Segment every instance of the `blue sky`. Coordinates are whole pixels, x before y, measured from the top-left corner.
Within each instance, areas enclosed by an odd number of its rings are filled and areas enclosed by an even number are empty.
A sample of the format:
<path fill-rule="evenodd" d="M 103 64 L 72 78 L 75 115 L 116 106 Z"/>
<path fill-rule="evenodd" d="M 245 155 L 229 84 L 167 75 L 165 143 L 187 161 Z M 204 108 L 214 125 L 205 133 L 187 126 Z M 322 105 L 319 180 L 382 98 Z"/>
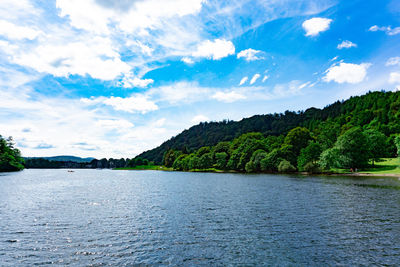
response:
<path fill-rule="evenodd" d="M 225 1 L 199 0 L 51 0 L 0 0 L 0 133 L 4 136 L 12 135 L 24 156 L 36 156 L 69 155 L 103 157 L 132 157 L 145 150 L 153 148 L 185 129 L 202 121 L 238 120 L 252 115 L 305 109 L 309 107 L 323 107 L 327 104 L 372 90 L 398 90 L 400 86 L 400 2 L 396 0 L 343 1 L 339 0 L 247 0 Z"/>

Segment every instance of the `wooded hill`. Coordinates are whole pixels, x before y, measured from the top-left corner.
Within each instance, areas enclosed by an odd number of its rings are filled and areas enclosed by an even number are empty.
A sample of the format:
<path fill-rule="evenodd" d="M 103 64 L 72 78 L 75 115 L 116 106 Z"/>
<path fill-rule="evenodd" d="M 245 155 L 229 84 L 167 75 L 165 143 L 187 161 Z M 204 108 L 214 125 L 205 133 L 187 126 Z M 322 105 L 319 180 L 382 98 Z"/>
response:
<path fill-rule="evenodd" d="M 332 147 L 340 135 L 348 129 L 358 126 L 365 129 L 374 129 L 382 133 L 388 138 L 392 135 L 400 133 L 400 92 L 370 92 L 364 95 L 352 97 L 345 101 L 338 101 L 322 109 L 312 108 L 300 112 L 287 111 L 283 114 L 279 113 L 263 115 L 257 115 L 237 121 L 207 122 L 201 123 L 186 130 L 154 149 L 144 152 L 137 156 L 162 165 L 164 154 L 171 149 L 181 151 L 185 154 L 189 154 L 202 147 L 209 146 L 213 146 L 222 141 L 230 141 L 246 133 L 254 132 L 258 132 L 265 136 L 284 136 L 292 129 L 299 126 L 304 127 L 313 133 L 312 135 L 317 136 L 324 149 Z M 389 140 L 392 144 L 393 149 L 392 154 L 396 154 L 393 142 Z"/>

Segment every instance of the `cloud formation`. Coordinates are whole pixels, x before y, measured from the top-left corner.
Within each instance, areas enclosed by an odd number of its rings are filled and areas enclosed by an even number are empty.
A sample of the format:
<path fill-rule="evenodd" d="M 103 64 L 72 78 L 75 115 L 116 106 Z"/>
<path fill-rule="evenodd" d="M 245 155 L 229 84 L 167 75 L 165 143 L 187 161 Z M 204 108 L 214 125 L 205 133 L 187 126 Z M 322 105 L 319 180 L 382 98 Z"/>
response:
<path fill-rule="evenodd" d="M 358 45 L 350 41 L 346 40 L 345 39 L 342 43 L 338 44 L 337 48 L 340 49 L 346 48 L 346 49 L 354 47 L 358 47 L 356 46 Z"/>
<path fill-rule="evenodd" d="M 332 19 L 316 17 L 307 20 L 303 22 L 302 26 L 306 33 L 307 34 L 304 35 L 313 37 L 319 35 L 319 33 L 323 32 L 328 30 L 332 21 Z"/>
<path fill-rule="evenodd" d="M 362 82 L 366 78 L 367 74 L 367 70 L 371 64 L 369 63 L 355 64 L 342 62 L 338 65 L 331 66 L 325 73 L 327 74 L 323 78 L 324 81 L 327 82 L 333 81 L 340 84 L 345 83 L 356 84 Z"/>
<path fill-rule="evenodd" d="M 222 39 L 216 39 L 213 41 L 207 40 L 198 45 L 196 50 L 192 54 L 193 57 L 199 58 L 203 57 L 209 59 L 218 60 L 233 54 L 235 53 L 235 48 L 232 42 Z"/>
<path fill-rule="evenodd" d="M 251 48 L 248 49 L 244 50 L 243 50 L 238 53 L 237 56 L 238 59 L 242 58 L 246 60 L 247 61 L 253 61 L 260 60 L 264 59 L 263 55 L 262 57 L 263 51 L 257 50 L 255 50 Z"/>
<path fill-rule="evenodd" d="M 390 26 L 382 26 L 380 27 L 376 25 L 373 26 L 368 29 L 373 32 L 381 31 L 385 32 L 387 35 L 391 36 L 395 35 L 400 34 L 400 27 L 397 27 L 393 28 Z"/>

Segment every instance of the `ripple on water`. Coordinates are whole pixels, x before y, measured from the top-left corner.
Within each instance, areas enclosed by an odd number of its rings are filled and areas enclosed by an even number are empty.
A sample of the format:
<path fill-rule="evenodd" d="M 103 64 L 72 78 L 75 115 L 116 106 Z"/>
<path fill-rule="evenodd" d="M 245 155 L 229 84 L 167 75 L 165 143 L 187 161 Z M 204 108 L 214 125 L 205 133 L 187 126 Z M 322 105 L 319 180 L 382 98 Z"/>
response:
<path fill-rule="evenodd" d="M 93 266 L 172 265 L 247 265 L 321 266 L 330 265 L 397 265 L 400 257 L 400 193 L 400 182 L 396 179 L 363 179 L 324 177 L 300 178 L 284 176 L 256 175 L 150 172 L 133 172 L 78 170 L 72 176 L 61 170 L 27 170 L 21 173 L 3 175 L 0 180 L 0 234 L 4 242 L 0 242 L 0 265 L 10 266 L 55 265 Z"/>

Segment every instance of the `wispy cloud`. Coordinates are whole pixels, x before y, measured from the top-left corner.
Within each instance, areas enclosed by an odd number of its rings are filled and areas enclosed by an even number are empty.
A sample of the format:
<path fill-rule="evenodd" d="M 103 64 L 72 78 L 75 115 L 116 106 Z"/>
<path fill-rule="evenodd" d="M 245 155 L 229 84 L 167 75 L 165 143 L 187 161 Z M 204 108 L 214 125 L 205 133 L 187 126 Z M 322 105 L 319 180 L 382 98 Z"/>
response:
<path fill-rule="evenodd" d="M 391 36 L 395 35 L 400 34 L 400 27 L 397 27 L 393 28 L 390 26 L 382 26 L 380 27 L 376 25 L 375 25 L 371 27 L 370 26 L 369 31 L 375 32 L 378 31 L 382 31 L 386 33 L 387 35 Z"/>

